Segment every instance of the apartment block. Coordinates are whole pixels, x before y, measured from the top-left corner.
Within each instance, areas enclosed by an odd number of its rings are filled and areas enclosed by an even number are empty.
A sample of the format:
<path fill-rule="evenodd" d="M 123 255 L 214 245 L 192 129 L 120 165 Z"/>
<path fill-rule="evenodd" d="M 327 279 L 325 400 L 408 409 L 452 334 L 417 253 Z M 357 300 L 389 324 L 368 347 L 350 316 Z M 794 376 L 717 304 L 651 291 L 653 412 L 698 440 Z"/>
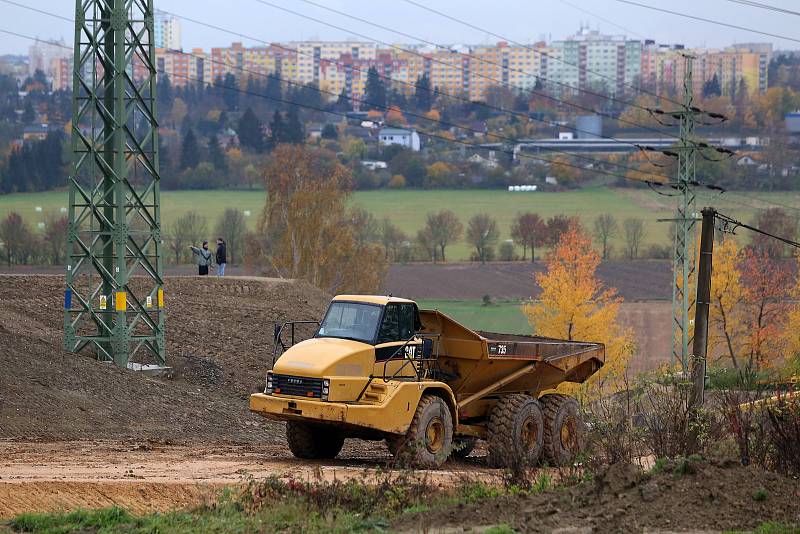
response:
<path fill-rule="evenodd" d="M 154 18 L 154 43 L 156 48 L 172 50 L 182 50 L 182 36 L 180 19 L 169 14 L 156 10 Z"/>

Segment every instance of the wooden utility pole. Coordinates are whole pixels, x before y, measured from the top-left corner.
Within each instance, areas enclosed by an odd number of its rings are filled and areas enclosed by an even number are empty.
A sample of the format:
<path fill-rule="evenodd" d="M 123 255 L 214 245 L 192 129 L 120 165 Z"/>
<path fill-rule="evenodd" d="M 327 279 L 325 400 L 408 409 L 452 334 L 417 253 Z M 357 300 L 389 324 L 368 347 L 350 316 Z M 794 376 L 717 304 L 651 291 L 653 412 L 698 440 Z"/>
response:
<path fill-rule="evenodd" d="M 702 212 L 702 222 L 699 265 L 697 284 L 697 289 L 691 374 L 692 380 L 692 389 L 690 399 L 690 410 L 695 417 L 704 401 L 709 315 L 711 295 L 712 263 L 714 240 L 714 228 L 717 211 L 712 208 L 704 208 Z"/>

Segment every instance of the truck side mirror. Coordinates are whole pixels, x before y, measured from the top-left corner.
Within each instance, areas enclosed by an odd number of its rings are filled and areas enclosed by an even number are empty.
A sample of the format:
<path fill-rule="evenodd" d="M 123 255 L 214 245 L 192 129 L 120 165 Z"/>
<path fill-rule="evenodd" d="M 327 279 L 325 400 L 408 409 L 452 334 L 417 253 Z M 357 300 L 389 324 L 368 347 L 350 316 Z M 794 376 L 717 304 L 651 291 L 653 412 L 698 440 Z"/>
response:
<path fill-rule="evenodd" d="M 433 354 L 433 340 L 425 337 L 422 341 L 422 353 L 424 359 L 430 359 Z"/>

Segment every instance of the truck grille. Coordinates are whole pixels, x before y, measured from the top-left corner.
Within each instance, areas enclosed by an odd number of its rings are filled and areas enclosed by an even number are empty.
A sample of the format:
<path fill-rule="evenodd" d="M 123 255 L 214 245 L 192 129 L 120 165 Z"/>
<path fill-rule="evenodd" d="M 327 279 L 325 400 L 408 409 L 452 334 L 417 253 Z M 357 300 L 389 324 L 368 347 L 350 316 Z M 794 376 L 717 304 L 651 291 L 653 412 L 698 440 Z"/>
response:
<path fill-rule="evenodd" d="M 321 398 L 322 390 L 322 379 L 273 374 L 273 390 L 274 394 L 296 396 L 310 398 Z"/>

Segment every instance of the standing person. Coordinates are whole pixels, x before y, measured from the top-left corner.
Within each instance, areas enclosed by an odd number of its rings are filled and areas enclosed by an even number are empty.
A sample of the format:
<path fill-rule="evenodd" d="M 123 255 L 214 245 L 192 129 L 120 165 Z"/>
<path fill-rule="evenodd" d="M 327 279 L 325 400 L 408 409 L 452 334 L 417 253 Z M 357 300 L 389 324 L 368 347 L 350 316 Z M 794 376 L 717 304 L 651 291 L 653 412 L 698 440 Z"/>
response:
<path fill-rule="evenodd" d="M 203 241 L 201 249 L 193 246 L 189 246 L 195 256 L 197 256 L 198 272 L 199 276 L 205 276 L 209 274 L 209 269 L 213 263 L 213 255 L 208 246 L 208 241 Z"/>
<path fill-rule="evenodd" d="M 226 262 L 227 264 L 226 244 L 221 236 L 217 240 L 216 258 L 215 258 L 217 266 L 217 273 L 220 277 L 224 276 L 225 272 Z"/>

